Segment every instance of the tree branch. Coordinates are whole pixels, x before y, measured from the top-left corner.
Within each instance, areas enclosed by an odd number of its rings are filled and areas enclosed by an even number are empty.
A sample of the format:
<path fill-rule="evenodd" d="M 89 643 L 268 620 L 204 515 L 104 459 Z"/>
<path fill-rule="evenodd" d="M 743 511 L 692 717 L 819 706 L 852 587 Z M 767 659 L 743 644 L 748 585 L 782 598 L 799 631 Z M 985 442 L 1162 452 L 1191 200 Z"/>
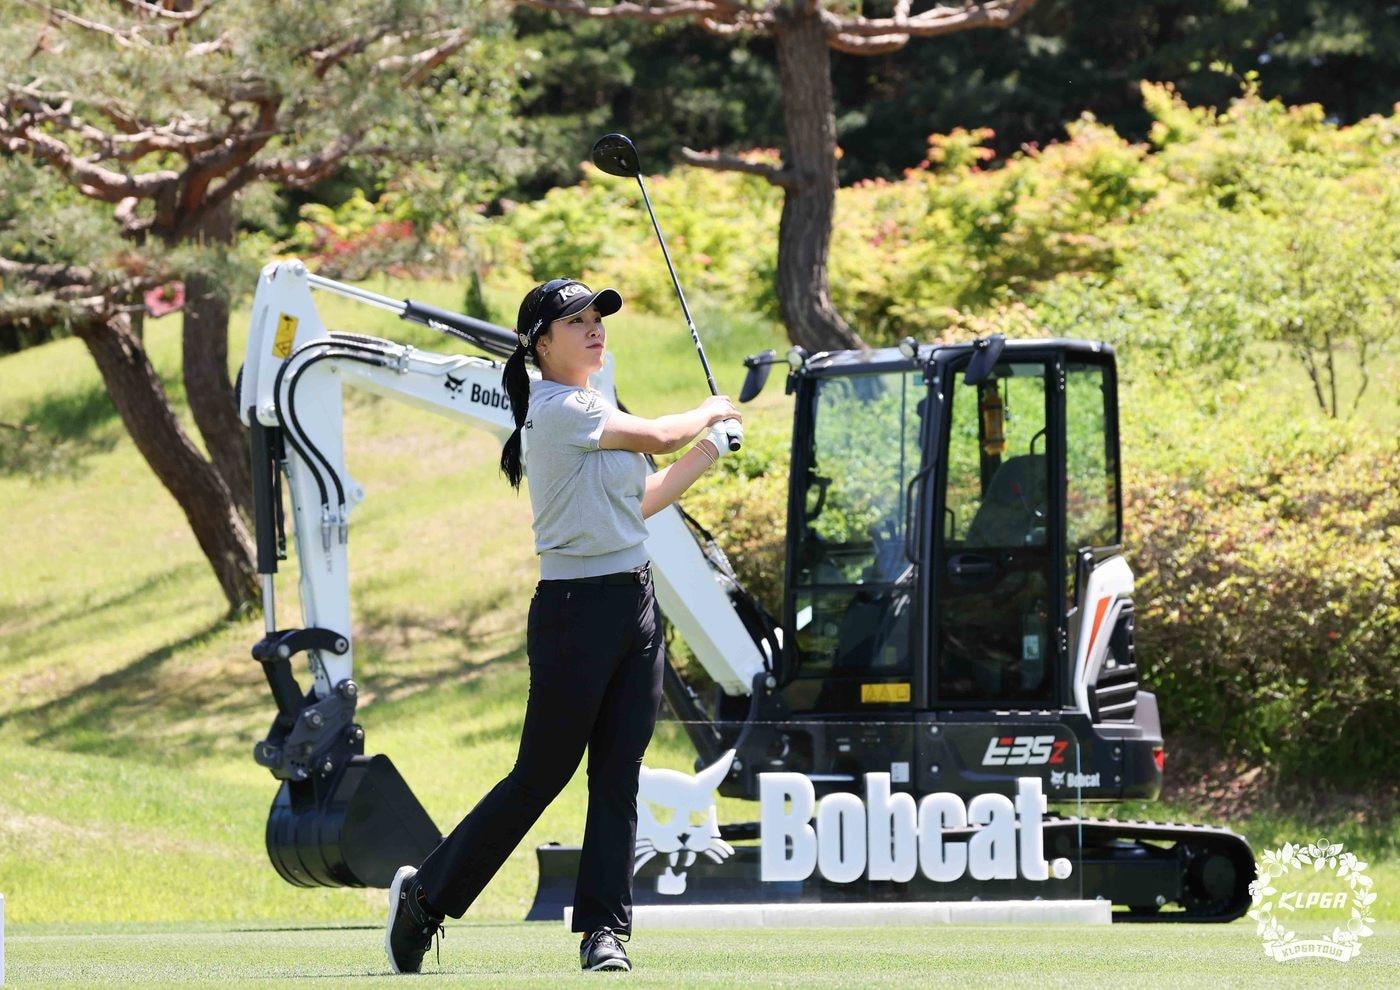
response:
<path fill-rule="evenodd" d="M 516 0 L 517 4 L 536 9 L 598 19 L 629 18 L 651 21 L 659 21 L 678 18 L 729 20 L 746 12 L 741 4 L 732 0 L 656 0 L 652 3 L 645 0 L 622 0 L 605 7 L 594 6 L 586 0 Z"/>
<path fill-rule="evenodd" d="M 215 139 L 209 149 L 192 157 L 185 172 L 179 212 L 190 222 L 197 222 L 206 211 L 205 195 L 211 181 L 220 176 L 226 176 L 245 165 L 279 133 L 277 115 L 282 102 L 281 91 L 274 85 L 267 83 L 246 90 L 246 94 L 255 108 L 256 116 L 250 127 L 238 129 L 233 124 Z"/>
<path fill-rule="evenodd" d="M 92 269 L 82 266 L 59 263 L 27 263 L 0 256 L 0 275 L 9 278 L 18 278 L 35 286 L 46 289 L 58 289 L 76 285 L 91 286 L 96 280 L 96 276 Z"/>
<path fill-rule="evenodd" d="M 391 35 L 392 24 L 381 24 L 375 26 L 365 34 L 358 37 L 353 37 L 337 43 L 329 43 L 307 53 L 315 65 L 313 75 L 318 79 L 323 79 L 330 70 L 347 59 L 362 52 L 371 45 Z M 407 35 L 399 34 L 394 36 L 401 40 Z"/>
<path fill-rule="evenodd" d="M 911 36 L 930 37 L 981 27 L 1006 28 L 1017 22 L 1034 4 L 1036 0 L 994 0 L 969 6 L 941 6 L 910 16 L 908 0 L 899 0 L 891 18 L 842 17 L 825 10 L 820 14 L 830 37 L 845 36 L 844 44 L 859 47 L 858 39 L 871 38 L 880 46 L 894 45 L 901 37 L 905 43 Z"/>
<path fill-rule="evenodd" d="M 163 19 L 177 22 L 181 25 L 187 25 L 198 19 L 214 5 L 214 0 L 209 0 L 190 10 L 173 10 L 145 0 L 119 0 L 122 4 L 133 9 L 139 13 L 155 19 Z"/>
<path fill-rule="evenodd" d="M 302 188 L 314 184 L 327 175 L 346 157 L 356 151 L 359 143 L 363 138 L 363 131 L 343 135 L 319 152 L 296 159 L 268 159 L 250 164 L 255 174 L 242 181 L 248 181 L 255 177 L 272 179 L 293 187 Z"/>
<path fill-rule="evenodd" d="M 17 108 L 32 116 L 25 126 L 33 126 L 40 123 L 52 124 L 78 136 L 92 149 L 89 159 L 95 161 L 112 160 L 127 163 L 138 160 L 151 152 L 171 152 L 187 156 L 204 150 L 221 139 L 206 133 L 185 133 L 187 121 L 173 120 L 159 126 L 137 122 L 128 116 L 122 118 L 121 133 L 112 134 L 87 122 L 73 111 L 73 96 L 67 93 L 46 93 L 31 87 L 8 84 L 9 98 L 0 101 L 0 108 Z"/>
<path fill-rule="evenodd" d="M 697 167 L 720 171 L 739 172 L 759 176 L 774 185 L 784 188 L 793 188 L 798 184 L 797 175 L 789 170 L 767 163 L 749 161 L 738 156 L 714 152 L 699 152 L 683 147 L 677 156 L 681 162 Z"/>
<path fill-rule="evenodd" d="M 66 144 L 51 135 L 30 130 L 26 123 L 14 128 L 0 119 L 0 150 L 15 152 L 29 151 L 48 162 L 83 194 L 106 202 L 117 203 L 130 196 L 151 197 L 178 182 L 178 173 L 171 170 L 154 171 L 134 176 L 105 168 L 75 156 Z"/>
<path fill-rule="evenodd" d="M 700 17 L 697 22 L 705 31 L 721 37 L 734 37 L 742 34 L 759 33 L 772 27 L 776 19 L 770 11 L 737 10 L 725 20 L 719 20 L 711 16 Z"/>
<path fill-rule="evenodd" d="M 53 26 L 60 27 L 66 23 L 109 37 L 117 44 L 123 47 L 148 46 L 147 42 L 140 36 L 139 29 L 128 32 L 123 31 L 106 24 L 88 19 L 59 8 L 32 0 L 22 0 L 27 6 L 43 12 Z"/>
<path fill-rule="evenodd" d="M 898 50 L 906 46 L 910 39 L 909 34 L 894 34 L 870 37 L 864 37 L 843 33 L 828 34 L 827 45 L 834 50 L 849 54 L 868 56 L 887 54 Z"/>
<path fill-rule="evenodd" d="M 471 40 L 473 34 L 465 29 L 455 29 L 426 36 L 433 39 L 442 38 L 441 43 L 410 55 L 387 56 L 379 61 L 375 67 L 381 71 L 405 70 L 402 80 L 405 85 L 412 86 L 418 85 L 435 69 Z"/>

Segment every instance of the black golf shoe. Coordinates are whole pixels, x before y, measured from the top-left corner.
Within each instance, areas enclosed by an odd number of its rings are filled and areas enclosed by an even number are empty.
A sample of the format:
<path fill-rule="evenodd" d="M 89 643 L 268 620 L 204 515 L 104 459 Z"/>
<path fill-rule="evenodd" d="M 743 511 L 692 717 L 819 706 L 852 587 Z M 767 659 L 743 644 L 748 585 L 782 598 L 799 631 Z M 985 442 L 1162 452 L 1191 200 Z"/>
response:
<path fill-rule="evenodd" d="M 435 937 L 443 932 L 442 926 L 443 916 L 431 912 L 419 898 L 420 885 L 416 877 L 417 869 L 411 866 L 402 866 L 396 873 L 389 892 L 389 905 L 385 939 L 385 947 L 392 970 L 396 974 L 420 972 L 423 956 Z"/>
<path fill-rule="evenodd" d="M 607 970 L 630 971 L 631 965 L 627 955 L 616 935 L 611 928 L 604 926 L 595 931 L 582 941 L 580 948 L 581 969 L 585 971 L 602 971 Z"/>

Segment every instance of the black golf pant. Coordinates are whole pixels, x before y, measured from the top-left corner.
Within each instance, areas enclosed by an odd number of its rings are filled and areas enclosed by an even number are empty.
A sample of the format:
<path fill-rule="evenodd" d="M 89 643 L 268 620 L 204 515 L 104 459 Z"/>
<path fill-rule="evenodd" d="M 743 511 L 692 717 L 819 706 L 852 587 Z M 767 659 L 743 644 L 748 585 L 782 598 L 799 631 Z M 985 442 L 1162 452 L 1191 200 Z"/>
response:
<path fill-rule="evenodd" d="M 419 872 L 430 907 L 452 917 L 461 917 L 541 814 L 572 777 L 587 747 L 588 809 L 574 900 L 573 931 L 590 932 L 604 926 L 630 934 L 639 769 L 654 728 L 661 691 L 663 656 L 661 617 L 646 570 L 626 584 L 591 581 L 540 581 L 530 606 L 527 633 L 530 687 L 518 757 L 512 770 L 488 793 L 427 858 Z"/>

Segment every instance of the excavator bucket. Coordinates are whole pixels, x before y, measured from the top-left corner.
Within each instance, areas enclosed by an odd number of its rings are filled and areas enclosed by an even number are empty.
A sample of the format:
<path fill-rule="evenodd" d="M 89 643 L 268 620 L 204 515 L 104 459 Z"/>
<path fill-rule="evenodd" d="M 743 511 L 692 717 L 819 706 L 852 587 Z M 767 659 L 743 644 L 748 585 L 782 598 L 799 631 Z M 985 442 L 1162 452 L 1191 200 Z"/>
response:
<path fill-rule="evenodd" d="M 396 870 L 403 865 L 419 866 L 441 839 L 441 833 L 389 759 L 383 755 L 352 757 L 332 778 L 283 782 L 271 807 L 266 830 L 266 847 L 274 868 L 287 882 L 300 887 L 337 886 L 389 888 Z"/>

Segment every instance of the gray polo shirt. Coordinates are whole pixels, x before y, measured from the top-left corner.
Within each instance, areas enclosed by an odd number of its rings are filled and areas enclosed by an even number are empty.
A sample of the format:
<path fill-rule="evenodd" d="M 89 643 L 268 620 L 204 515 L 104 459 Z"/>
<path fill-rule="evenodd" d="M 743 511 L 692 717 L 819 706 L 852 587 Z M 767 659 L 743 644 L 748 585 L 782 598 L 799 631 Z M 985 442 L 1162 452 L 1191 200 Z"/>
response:
<path fill-rule="evenodd" d="M 589 577 L 634 568 L 648 561 L 644 543 L 648 535 L 640 509 L 649 467 L 643 454 L 622 450 L 601 450 L 598 445 L 607 419 L 616 408 L 599 392 L 540 379 L 531 382 L 528 412 L 524 430 L 524 460 L 534 517 L 533 526 L 542 579 Z"/>

